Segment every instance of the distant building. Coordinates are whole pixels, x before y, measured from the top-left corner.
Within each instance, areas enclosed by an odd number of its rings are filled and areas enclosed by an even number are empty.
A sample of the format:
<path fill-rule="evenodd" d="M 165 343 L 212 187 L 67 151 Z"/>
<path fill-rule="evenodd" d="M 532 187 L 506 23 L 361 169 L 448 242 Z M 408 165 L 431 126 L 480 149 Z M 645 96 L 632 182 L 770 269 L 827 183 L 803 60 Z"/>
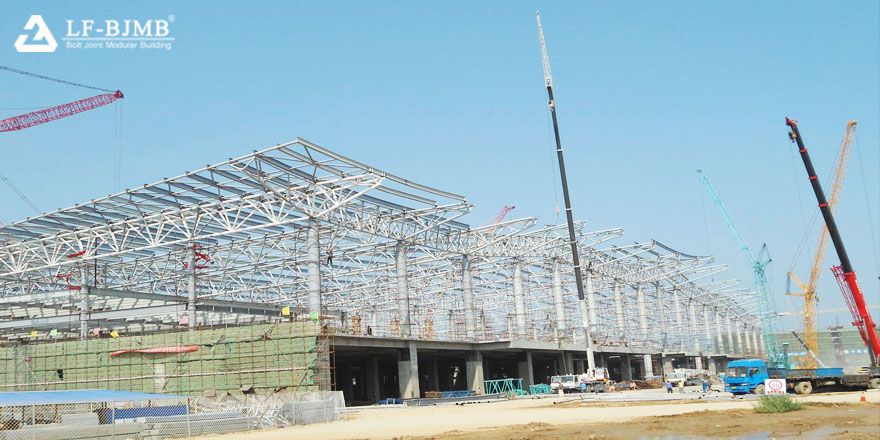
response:
<path fill-rule="evenodd" d="M 819 344 L 818 355 L 819 359 L 830 367 L 839 367 L 851 369 L 869 365 L 869 356 L 868 351 L 856 328 L 837 325 L 828 328 L 818 333 L 818 340 Z M 784 332 L 777 335 L 778 344 L 788 344 L 789 360 L 795 367 L 801 363 L 799 358 L 808 356 L 805 349 L 790 332 Z M 797 333 L 802 337 L 802 333 Z"/>

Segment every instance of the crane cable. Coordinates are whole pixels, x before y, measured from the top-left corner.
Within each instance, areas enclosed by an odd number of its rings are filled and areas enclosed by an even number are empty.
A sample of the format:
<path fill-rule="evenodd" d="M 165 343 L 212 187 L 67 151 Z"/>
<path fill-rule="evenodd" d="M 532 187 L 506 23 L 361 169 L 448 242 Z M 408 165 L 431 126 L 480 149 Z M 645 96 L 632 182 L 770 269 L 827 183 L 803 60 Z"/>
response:
<path fill-rule="evenodd" d="M 41 213 L 40 209 L 25 195 L 0 171 L 0 180 L 3 180 L 16 195 L 22 200 L 38 215 L 42 214 Z"/>
<path fill-rule="evenodd" d="M 5 66 L 0 65 L 0 70 L 5 70 L 13 73 L 17 73 L 23 75 L 60 83 L 94 90 L 112 93 L 116 91 L 75 82 L 50 77 L 43 75 L 37 74 L 16 69 Z"/>
<path fill-rule="evenodd" d="M 862 157 L 861 148 L 858 136 L 854 134 L 857 155 L 859 162 L 860 171 L 863 190 L 863 194 L 865 198 L 865 205 L 871 239 L 871 244 L 872 252 L 875 262 L 875 268 L 880 274 L 880 255 L 878 255 L 878 245 L 876 240 L 876 236 L 874 228 L 875 224 L 873 219 L 872 210 L 870 203 L 870 198 L 868 194 L 868 188 L 866 180 L 866 175 Z"/>

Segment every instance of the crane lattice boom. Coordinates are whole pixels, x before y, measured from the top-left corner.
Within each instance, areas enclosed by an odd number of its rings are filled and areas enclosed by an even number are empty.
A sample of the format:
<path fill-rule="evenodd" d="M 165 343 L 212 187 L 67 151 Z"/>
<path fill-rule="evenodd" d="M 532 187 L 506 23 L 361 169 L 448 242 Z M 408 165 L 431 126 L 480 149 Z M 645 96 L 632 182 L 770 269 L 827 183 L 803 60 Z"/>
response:
<path fill-rule="evenodd" d="M 756 298 L 761 307 L 762 332 L 764 339 L 765 350 L 771 363 L 776 364 L 783 362 L 782 356 L 776 341 L 776 313 L 764 267 L 771 261 L 768 256 L 765 260 L 766 245 L 762 246 L 760 254 L 756 256 L 745 241 L 722 200 L 721 196 L 708 178 L 702 171 L 698 170 L 699 175 L 715 205 L 719 210 L 727 226 L 742 252 L 746 257 L 752 269 Z"/>
<path fill-rule="evenodd" d="M 110 104 L 124 97 L 123 93 L 117 90 L 116 92 L 103 94 L 98 95 L 64 104 L 5 119 L 0 122 L 0 132 L 6 132 L 15 131 L 46 123 Z"/>

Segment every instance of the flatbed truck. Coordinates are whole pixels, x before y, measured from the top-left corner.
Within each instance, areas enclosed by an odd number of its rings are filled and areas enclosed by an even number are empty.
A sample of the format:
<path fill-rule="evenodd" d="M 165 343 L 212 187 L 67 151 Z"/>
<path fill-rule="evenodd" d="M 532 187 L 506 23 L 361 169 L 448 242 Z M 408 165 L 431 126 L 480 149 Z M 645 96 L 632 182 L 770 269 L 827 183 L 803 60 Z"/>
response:
<path fill-rule="evenodd" d="M 764 380 L 769 379 L 786 379 L 787 388 L 796 394 L 807 395 L 822 387 L 837 386 L 847 387 L 853 389 L 880 389 L 880 368 L 875 367 L 869 368 L 863 373 L 846 373 L 840 368 L 790 369 L 769 367 L 763 359 L 744 359 L 729 362 L 727 371 L 724 379 L 725 391 L 735 394 L 764 394 Z"/>

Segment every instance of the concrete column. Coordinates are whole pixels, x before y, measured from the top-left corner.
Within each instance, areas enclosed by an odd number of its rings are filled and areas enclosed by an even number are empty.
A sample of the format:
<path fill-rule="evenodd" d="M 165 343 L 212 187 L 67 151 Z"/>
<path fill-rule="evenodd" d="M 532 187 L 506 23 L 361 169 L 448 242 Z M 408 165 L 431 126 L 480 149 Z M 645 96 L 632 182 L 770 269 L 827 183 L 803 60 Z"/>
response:
<path fill-rule="evenodd" d="M 558 260 L 554 259 L 552 263 L 552 287 L 555 305 L 556 325 L 559 335 L 564 335 L 567 328 L 565 318 L 565 307 L 563 293 L 561 270 L 560 270 Z"/>
<path fill-rule="evenodd" d="M 418 367 L 418 361 L 417 348 L 414 342 L 410 342 L 407 349 L 402 356 L 407 359 L 398 361 L 398 372 L 400 395 L 402 399 L 420 398 Z"/>
<path fill-rule="evenodd" d="M 696 356 L 695 359 L 695 368 L 699 370 L 703 370 L 703 366 L 702 357 L 700 356 Z"/>
<path fill-rule="evenodd" d="M 463 302 L 465 321 L 465 331 L 467 340 L 474 340 L 476 337 L 476 332 L 473 289 L 472 273 L 470 263 L 468 256 L 463 256 L 462 261 L 462 278 Z"/>
<path fill-rule="evenodd" d="M 513 279 L 513 288 L 515 311 L 515 331 L 517 338 L 523 338 L 526 334 L 526 321 L 525 302 L 523 288 L 522 271 L 520 262 L 518 260 L 514 262 Z"/>
<path fill-rule="evenodd" d="M 574 369 L 575 369 L 574 373 L 577 374 L 581 374 L 585 372 L 584 365 L 584 360 L 582 359 L 575 359 L 574 362 Z"/>
<path fill-rule="evenodd" d="M 716 337 L 717 351 L 719 353 L 725 353 L 725 350 L 723 338 L 723 322 L 720 314 L 716 308 L 714 312 L 715 320 Z"/>
<path fill-rule="evenodd" d="M 517 366 L 519 375 L 522 379 L 522 385 L 524 390 L 528 390 L 531 385 L 534 385 L 532 352 L 528 351 L 518 354 L 518 359 Z"/>
<path fill-rule="evenodd" d="M 406 257 L 406 250 L 403 244 L 399 243 L 396 249 L 396 275 L 398 299 L 398 313 L 400 321 L 401 334 L 404 338 L 411 336 L 411 323 L 409 298 L 408 289 L 408 273 Z"/>
<path fill-rule="evenodd" d="M 188 300 L 187 309 L 188 327 L 190 331 L 194 331 L 196 327 L 196 272 L 195 245 L 188 251 L 187 279 L 188 281 Z"/>
<path fill-rule="evenodd" d="M 663 355 L 665 356 L 661 356 L 662 364 L 662 371 L 664 378 L 668 377 L 672 372 L 674 370 L 673 359 L 672 357 Z"/>
<path fill-rule="evenodd" d="M 597 322 L 596 317 L 595 291 L 593 286 L 592 277 L 592 271 L 587 269 L 585 279 L 585 301 L 579 301 L 579 305 L 586 342 L 586 352 L 588 368 L 592 369 L 596 367 L 595 355 L 593 346 L 592 325 Z"/>
<path fill-rule="evenodd" d="M 759 353 L 763 355 L 767 353 L 766 352 L 765 347 L 766 347 L 763 332 L 759 332 L 761 333 L 758 333 L 758 342 L 759 340 L 758 349 Z"/>
<path fill-rule="evenodd" d="M 712 375 L 717 374 L 717 370 L 716 365 L 715 358 L 709 357 L 708 360 L 708 370 Z"/>
<path fill-rule="evenodd" d="M 675 334 L 679 341 L 679 350 L 683 352 L 686 351 L 686 333 L 684 330 L 684 323 L 682 319 L 682 313 L 680 300 L 677 288 L 672 291 L 672 297 L 674 316 L 675 317 L 674 330 Z"/>
<path fill-rule="evenodd" d="M 374 356 L 371 356 L 367 364 L 366 375 L 367 394 L 369 401 L 376 402 L 381 399 L 381 383 L 380 379 L 378 358 Z"/>
<path fill-rule="evenodd" d="M 475 350 L 466 352 L 466 377 L 468 389 L 474 391 L 478 394 L 485 394 L 484 377 L 483 362 L 481 352 Z"/>
<path fill-rule="evenodd" d="M 563 352 L 564 370 L 566 374 L 575 374 L 574 358 L 573 353 Z"/>
<path fill-rule="evenodd" d="M 693 301 L 689 301 L 688 306 L 689 320 L 691 328 L 691 334 L 689 335 L 692 339 L 693 345 L 693 350 L 698 353 L 700 352 L 700 337 L 699 326 L 697 320 L 696 313 L 696 309 L 695 305 Z"/>
<path fill-rule="evenodd" d="M 439 376 L 438 359 L 433 356 L 431 364 L 431 386 L 433 391 L 441 391 L 440 386 Z"/>
<path fill-rule="evenodd" d="M 648 332 L 647 315 L 646 296 L 641 284 L 636 287 L 637 291 L 637 310 L 639 323 L 640 335 L 642 345 L 647 347 Z"/>
<path fill-rule="evenodd" d="M 651 376 L 653 376 L 653 363 L 652 356 L 646 353 L 643 357 L 645 375 L 644 379 L 647 380 Z"/>
<path fill-rule="evenodd" d="M 628 354 L 621 354 L 620 360 L 621 364 L 621 371 L 622 381 L 628 382 L 633 380 L 631 366 L 630 358 Z"/>
<path fill-rule="evenodd" d="M 621 333 L 621 337 L 625 329 L 624 315 L 623 296 L 621 291 L 621 287 L 619 282 L 615 279 L 613 282 L 612 287 L 615 310 L 615 322 L 617 327 L 617 331 Z"/>
<path fill-rule="evenodd" d="M 737 353 L 741 355 L 744 353 L 743 345 L 742 332 L 742 328 L 740 320 L 735 318 L 734 323 L 735 333 L 736 339 Z"/>
<path fill-rule="evenodd" d="M 322 312 L 321 301 L 321 281 L 319 233 L 317 221 L 312 221 L 308 228 L 307 235 L 307 283 L 309 312 L 320 316 Z"/>

